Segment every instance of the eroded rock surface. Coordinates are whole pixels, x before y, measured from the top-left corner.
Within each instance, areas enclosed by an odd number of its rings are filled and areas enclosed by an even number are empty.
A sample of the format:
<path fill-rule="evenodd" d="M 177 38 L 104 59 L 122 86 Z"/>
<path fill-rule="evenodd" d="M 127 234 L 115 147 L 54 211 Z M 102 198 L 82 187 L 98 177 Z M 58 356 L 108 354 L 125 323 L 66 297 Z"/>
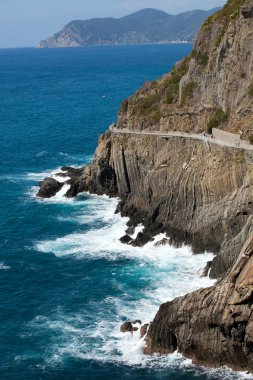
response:
<path fill-rule="evenodd" d="M 145 353 L 149 354 L 156 353 L 168 354 L 178 350 L 191 359 L 196 363 L 211 366 L 217 366 L 228 365 L 238 370 L 246 370 L 253 371 L 253 234 L 251 234 L 234 266 L 226 278 L 218 281 L 213 287 L 202 289 L 164 304 L 160 308 L 148 331 L 146 343 Z"/>

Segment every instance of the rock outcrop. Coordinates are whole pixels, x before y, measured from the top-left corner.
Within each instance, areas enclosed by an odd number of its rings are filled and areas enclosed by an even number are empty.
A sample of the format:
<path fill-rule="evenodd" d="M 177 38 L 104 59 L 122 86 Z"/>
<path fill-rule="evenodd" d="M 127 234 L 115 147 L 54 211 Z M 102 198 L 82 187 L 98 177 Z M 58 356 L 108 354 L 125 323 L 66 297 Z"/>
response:
<path fill-rule="evenodd" d="M 45 178 L 44 180 L 40 182 L 40 188 L 37 194 L 38 197 L 43 198 L 50 198 L 56 195 L 57 192 L 63 187 L 63 183 L 61 183 L 56 180 L 52 178 Z"/>
<path fill-rule="evenodd" d="M 111 196 L 117 196 L 118 192 L 116 176 L 115 172 L 110 162 L 111 156 L 111 142 L 110 133 L 108 132 L 100 137 L 93 162 L 92 164 L 87 166 L 82 170 L 80 175 L 69 182 L 71 186 L 66 195 L 68 197 L 72 197 L 76 196 L 79 192 L 88 192 L 100 195 L 105 194 Z"/>
<path fill-rule="evenodd" d="M 150 326 L 147 335 L 145 353 L 150 354 L 155 353 L 168 354 L 177 350 L 192 359 L 194 363 L 211 366 L 217 366 L 228 365 L 237 370 L 253 370 L 253 235 L 252 233 L 243 248 L 236 263 L 226 278 L 217 282 L 213 287 L 199 290 L 195 292 L 166 303 L 161 306 L 154 320 Z"/>

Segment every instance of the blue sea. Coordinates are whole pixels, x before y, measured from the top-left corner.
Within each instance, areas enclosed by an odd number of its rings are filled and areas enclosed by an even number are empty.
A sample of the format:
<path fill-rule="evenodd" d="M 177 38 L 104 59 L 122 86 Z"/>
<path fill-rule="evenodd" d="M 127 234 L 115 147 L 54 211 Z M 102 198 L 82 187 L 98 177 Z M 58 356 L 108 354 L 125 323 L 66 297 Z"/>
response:
<path fill-rule="evenodd" d="M 25 380 L 101 380 L 172 380 L 241 379 L 243 375 L 224 369 L 213 370 L 196 367 L 178 353 L 164 357 L 143 355 L 142 351 L 144 343 L 137 334 L 120 334 L 119 325 L 126 320 L 140 319 L 145 323 L 151 321 L 161 303 L 200 287 L 212 284 L 209 279 L 200 279 L 197 273 L 213 255 L 192 256 L 189 246 L 178 249 L 166 247 L 155 248 L 151 243 L 143 248 L 135 248 L 122 245 L 119 241 L 126 228 L 127 219 L 114 214 L 118 199 L 81 194 L 75 199 L 65 199 L 63 190 L 50 200 L 40 200 L 35 197 L 39 181 L 50 174 L 57 174 L 63 165 L 81 166 L 92 160 L 98 137 L 117 119 L 117 110 L 122 100 L 137 90 L 145 81 L 154 79 L 169 71 L 174 63 L 186 55 L 191 49 L 191 45 L 148 45 L 144 46 L 93 47 L 74 49 L 45 50 L 33 49 L 12 49 L 0 50 L 0 184 L 1 203 L 0 224 L 0 380 L 14 379 Z"/>

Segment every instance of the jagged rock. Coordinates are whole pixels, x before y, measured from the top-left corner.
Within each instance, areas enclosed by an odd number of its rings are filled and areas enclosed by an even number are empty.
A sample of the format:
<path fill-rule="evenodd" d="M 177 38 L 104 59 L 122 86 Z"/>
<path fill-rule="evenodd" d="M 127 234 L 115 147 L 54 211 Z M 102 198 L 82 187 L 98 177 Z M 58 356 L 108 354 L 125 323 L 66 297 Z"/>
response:
<path fill-rule="evenodd" d="M 244 5 L 243 6 L 241 11 L 244 18 L 252 18 L 253 16 L 253 7 L 252 0 L 246 0 Z"/>
<path fill-rule="evenodd" d="M 147 232 L 139 232 L 137 235 L 136 239 L 131 242 L 131 245 L 135 247 L 142 247 L 149 242 L 154 240 L 154 238 Z"/>
<path fill-rule="evenodd" d="M 237 370 L 246 370 L 253 371 L 253 314 L 252 310 L 253 300 L 253 233 L 252 233 L 243 248 L 237 261 L 227 277 L 219 281 L 212 287 L 205 289 L 201 289 L 192 293 L 161 305 L 157 314 L 148 331 L 145 351 L 146 355 L 157 352 L 164 354 L 172 353 L 177 350 L 193 360 L 197 364 L 212 366 L 218 366 L 227 365 Z"/>
<path fill-rule="evenodd" d="M 146 323 L 148 324 L 143 324 L 145 325 L 141 326 L 140 333 L 140 338 L 142 338 L 146 335 L 150 324 Z"/>
<path fill-rule="evenodd" d="M 199 271 L 199 273 L 198 273 L 201 278 L 203 277 L 207 277 L 209 275 L 210 269 L 211 271 L 213 261 L 208 261 L 204 269 Z"/>
<path fill-rule="evenodd" d="M 130 332 L 132 332 L 133 326 L 131 322 L 127 322 L 123 323 L 120 327 L 120 331 L 123 333 Z"/>
<path fill-rule="evenodd" d="M 128 235 L 124 235 L 124 236 L 120 238 L 120 242 L 124 244 L 129 244 L 132 240 L 132 238 Z"/>
<path fill-rule="evenodd" d="M 161 239 L 163 240 L 158 241 L 155 245 L 156 247 L 168 245 L 170 244 L 170 240 L 166 238 Z"/>
<path fill-rule="evenodd" d="M 111 146 L 110 133 L 106 132 L 104 135 L 100 136 L 99 140 L 99 144 L 96 150 L 94 160 L 92 164 L 87 166 L 82 170 L 81 175 L 74 178 L 70 181 L 71 187 L 66 194 L 67 197 L 73 197 L 82 192 L 88 192 L 100 195 L 105 194 L 111 196 L 117 196 L 118 194 L 117 184 L 115 172 L 110 162 L 111 158 Z"/>
<path fill-rule="evenodd" d="M 126 231 L 125 231 L 127 235 L 133 235 L 135 232 L 135 227 L 133 226 L 129 226 L 131 227 L 128 227 Z"/>
<path fill-rule="evenodd" d="M 44 180 L 40 182 L 40 188 L 37 194 L 37 197 L 45 198 L 49 198 L 55 196 L 58 191 L 62 188 L 63 184 L 52 178 L 45 178 Z"/>

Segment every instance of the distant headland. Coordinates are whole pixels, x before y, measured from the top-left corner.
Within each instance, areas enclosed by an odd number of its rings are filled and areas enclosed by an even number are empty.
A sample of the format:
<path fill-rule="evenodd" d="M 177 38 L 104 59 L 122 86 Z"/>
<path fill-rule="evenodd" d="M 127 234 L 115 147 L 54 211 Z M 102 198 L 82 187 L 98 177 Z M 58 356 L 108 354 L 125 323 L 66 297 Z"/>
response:
<path fill-rule="evenodd" d="M 72 47 L 80 47 L 90 45 L 124 45 L 147 44 L 184 43 L 192 43 L 196 33 L 201 25 L 208 17 L 216 12 L 220 8 L 215 8 L 208 11 L 200 10 L 195 10 L 173 15 L 167 13 L 159 10 L 147 8 L 121 18 L 96 18 L 88 20 L 74 20 L 67 24 L 63 29 L 52 36 L 40 42 L 38 47 L 43 48 Z"/>

